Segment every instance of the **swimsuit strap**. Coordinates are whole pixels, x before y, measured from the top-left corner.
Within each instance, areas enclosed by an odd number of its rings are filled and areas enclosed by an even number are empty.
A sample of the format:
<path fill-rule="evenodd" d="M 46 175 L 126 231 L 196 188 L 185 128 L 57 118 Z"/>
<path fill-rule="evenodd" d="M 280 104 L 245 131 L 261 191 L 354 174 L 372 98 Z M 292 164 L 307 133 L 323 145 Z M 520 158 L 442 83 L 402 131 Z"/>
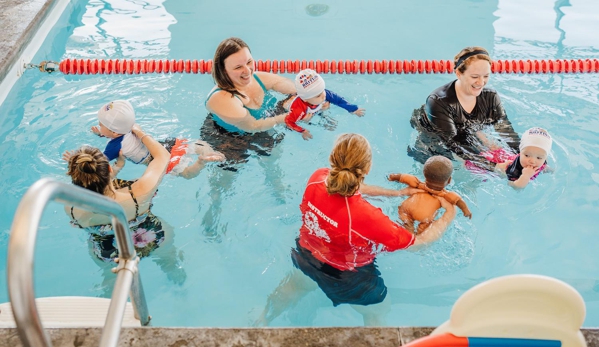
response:
<path fill-rule="evenodd" d="M 130 194 L 135 204 L 135 209 L 136 207 L 135 214 L 135 219 L 139 218 L 138 217 L 139 206 L 137 200 L 134 195 L 132 191 L 131 184 L 128 188 Z"/>
<path fill-rule="evenodd" d="M 264 92 L 268 91 L 267 90 L 267 89 L 263 83 L 260 79 L 256 74 L 253 74 L 253 76 L 257 81 L 261 87 Z"/>
<path fill-rule="evenodd" d="M 223 90 L 223 89 L 216 87 L 217 88 L 213 88 L 213 89 L 208 95 L 205 102 L 205 105 L 207 105 L 207 103 L 213 94 L 219 91 Z M 238 95 L 232 94 L 241 101 L 242 101 L 240 97 Z M 260 83 L 262 86 L 263 89 L 264 87 L 261 82 Z"/>
<path fill-rule="evenodd" d="M 74 206 L 72 206 L 70 212 L 72 220 L 73 223 L 78 227 L 83 229 L 84 227 L 80 225 L 80 224 L 74 216 Z"/>

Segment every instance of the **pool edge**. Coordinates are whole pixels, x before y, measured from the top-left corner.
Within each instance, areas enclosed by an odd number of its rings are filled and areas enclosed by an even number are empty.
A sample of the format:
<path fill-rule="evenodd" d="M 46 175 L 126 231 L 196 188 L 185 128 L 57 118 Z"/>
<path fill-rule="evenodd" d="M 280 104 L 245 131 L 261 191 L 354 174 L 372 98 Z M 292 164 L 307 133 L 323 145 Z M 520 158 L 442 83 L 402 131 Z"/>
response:
<path fill-rule="evenodd" d="M 8 48 L 5 55 L 0 57 L 0 105 L 3 103 L 11 89 L 24 72 L 23 63 L 37 63 L 31 61 L 37 52 L 50 31 L 72 0 L 29 0 L 25 1 L 7 0 L 7 9 L 2 17 L 0 28 L 8 37 L 0 42 L 0 48 Z"/>
<path fill-rule="evenodd" d="M 428 335 L 435 328 L 429 327 L 341 327 L 305 328 L 185 328 L 144 327 L 140 328 L 122 328 L 118 346 L 148 347 L 153 346 L 248 346 L 289 347 L 322 346 L 335 347 L 339 346 L 366 347 L 395 347 L 403 345 L 415 339 Z M 47 329 L 54 346 L 98 346 L 102 328 L 63 328 L 61 329 Z M 21 346 L 16 329 L 0 329 L 0 347 Z M 599 347 L 599 329 L 595 328 L 581 328 L 589 347 Z"/>

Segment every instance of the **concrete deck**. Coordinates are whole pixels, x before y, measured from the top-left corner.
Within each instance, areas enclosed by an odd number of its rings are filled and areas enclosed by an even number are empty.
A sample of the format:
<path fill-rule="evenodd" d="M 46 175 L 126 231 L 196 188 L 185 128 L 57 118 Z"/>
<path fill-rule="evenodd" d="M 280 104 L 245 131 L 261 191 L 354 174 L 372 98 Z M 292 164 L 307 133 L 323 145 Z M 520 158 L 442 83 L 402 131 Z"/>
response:
<path fill-rule="evenodd" d="M 23 51 L 25 47 L 30 41 L 53 4 L 54 0 L 0 0 L 0 31 L 3 35 L 0 35 L 0 82 L 4 79 L 6 75 Z"/>
<path fill-rule="evenodd" d="M 418 338 L 428 335 L 434 329 L 429 327 L 411 328 L 390 328 L 270 328 L 248 329 L 234 328 L 228 329 L 206 328 L 124 328 L 120 335 L 118 346 L 137 347 L 152 347 L 156 346 L 175 347 L 193 346 L 218 347 L 232 346 L 241 347 L 305 347 L 309 346 L 338 347 L 398 347 Z M 54 347 L 85 347 L 98 346 L 101 331 L 98 327 L 87 329 L 48 329 Z M 13 347 L 22 346 L 19 340 L 15 329 L 0 329 L 0 347 Z M 589 347 L 599 347 L 599 330 L 583 329 Z"/>

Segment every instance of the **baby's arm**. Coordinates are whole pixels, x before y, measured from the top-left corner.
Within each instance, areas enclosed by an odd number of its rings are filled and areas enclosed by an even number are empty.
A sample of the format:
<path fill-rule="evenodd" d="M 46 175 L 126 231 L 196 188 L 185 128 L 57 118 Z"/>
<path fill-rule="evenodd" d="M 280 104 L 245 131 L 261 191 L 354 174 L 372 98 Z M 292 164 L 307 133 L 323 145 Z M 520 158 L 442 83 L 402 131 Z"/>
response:
<path fill-rule="evenodd" d="M 524 168 L 523 167 L 521 176 L 515 181 L 508 181 L 509 185 L 516 189 L 522 189 L 526 187 L 530 181 L 531 177 L 538 171 L 533 168 L 529 166 Z"/>
<path fill-rule="evenodd" d="M 402 174 L 400 173 L 396 174 L 391 174 L 388 176 L 388 180 L 391 181 L 400 182 Z"/>
<path fill-rule="evenodd" d="M 421 188 L 420 185 L 420 180 L 415 176 L 407 174 L 403 174 L 400 173 L 396 174 L 391 174 L 387 177 L 389 181 L 394 181 L 405 184 L 413 188 Z"/>
<path fill-rule="evenodd" d="M 92 126 L 91 129 L 92 132 L 96 135 L 100 137 L 104 137 L 100 132 L 100 130 L 98 126 Z"/>
<path fill-rule="evenodd" d="M 115 162 L 112 166 L 111 179 L 114 179 L 122 169 L 124 166 L 126 162 L 125 158 L 122 153 L 122 151 L 119 151 L 119 155 L 116 160 Z"/>
<path fill-rule="evenodd" d="M 302 137 L 304 140 L 308 140 L 312 138 L 311 133 L 306 129 L 298 125 L 297 122 L 301 120 L 307 116 L 306 112 L 306 108 L 300 101 L 296 99 L 291 105 L 290 110 L 288 114 L 285 118 L 285 124 L 291 129 L 298 132 L 302 133 Z"/>
<path fill-rule="evenodd" d="M 472 218 L 472 214 L 468 207 L 466 203 L 463 199 L 460 199 L 456 204 L 462 211 L 465 217 L 469 218 L 470 219 Z"/>
<path fill-rule="evenodd" d="M 342 108 L 351 113 L 362 117 L 365 113 L 365 108 L 359 108 L 357 105 L 351 104 L 344 99 L 344 98 L 333 92 L 325 89 L 326 95 L 326 101 L 331 103 Z"/>

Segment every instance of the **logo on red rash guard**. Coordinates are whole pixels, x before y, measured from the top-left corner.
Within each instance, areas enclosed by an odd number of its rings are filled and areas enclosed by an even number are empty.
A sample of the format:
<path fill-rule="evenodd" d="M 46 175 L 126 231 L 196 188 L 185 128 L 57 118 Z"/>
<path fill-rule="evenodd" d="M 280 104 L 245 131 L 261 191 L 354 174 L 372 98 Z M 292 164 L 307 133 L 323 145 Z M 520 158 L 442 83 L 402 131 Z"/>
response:
<path fill-rule="evenodd" d="M 324 239 L 325 241 L 330 243 L 331 242 L 330 238 L 326 232 L 321 228 L 320 228 L 317 217 L 313 212 L 309 211 L 305 213 L 304 219 L 304 223 L 306 227 L 310 230 L 310 234 L 313 234 L 320 238 Z"/>

